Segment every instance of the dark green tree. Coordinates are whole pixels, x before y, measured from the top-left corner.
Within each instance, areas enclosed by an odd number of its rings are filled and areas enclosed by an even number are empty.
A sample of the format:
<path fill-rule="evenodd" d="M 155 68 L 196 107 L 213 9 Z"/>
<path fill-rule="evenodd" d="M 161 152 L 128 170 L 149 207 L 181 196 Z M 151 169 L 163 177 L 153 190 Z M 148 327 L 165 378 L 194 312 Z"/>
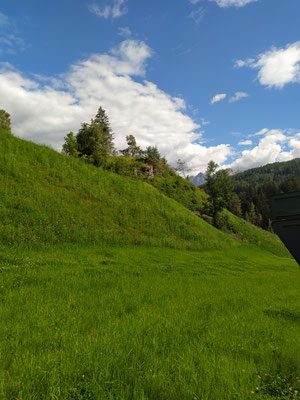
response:
<path fill-rule="evenodd" d="M 259 225 L 259 219 L 260 219 L 256 212 L 255 206 L 253 202 L 251 202 L 248 210 L 245 214 L 245 219 L 249 222 L 256 225 Z"/>
<path fill-rule="evenodd" d="M 242 211 L 241 202 L 239 196 L 235 193 L 233 193 L 232 196 L 231 200 L 228 205 L 228 210 L 232 213 L 239 217 L 242 217 Z"/>
<path fill-rule="evenodd" d="M 97 125 L 101 127 L 103 139 L 102 140 L 103 144 L 107 147 L 108 154 L 112 154 L 114 149 L 113 140 L 114 139 L 112 129 L 111 130 L 109 119 L 104 109 L 100 106 L 94 120 L 93 120 Z"/>
<path fill-rule="evenodd" d="M 103 166 L 106 164 L 108 157 L 110 153 L 110 147 L 107 143 L 107 137 L 103 134 L 103 130 L 101 126 L 93 120 L 88 124 L 84 123 L 76 136 L 76 139 L 80 156 L 86 159 L 92 163 L 97 166 Z"/>
<path fill-rule="evenodd" d="M 222 212 L 224 208 L 227 208 L 230 203 L 232 197 L 233 189 L 232 177 L 229 174 L 228 170 L 217 170 L 218 165 L 214 161 L 210 161 L 205 174 L 206 178 L 206 183 L 205 187 L 207 192 L 210 196 L 210 198 L 214 220 L 216 223 L 218 213 Z"/>
<path fill-rule="evenodd" d="M 160 161 L 161 157 L 161 156 L 156 146 L 148 146 L 145 151 L 144 154 L 144 161 L 152 165 Z"/>
<path fill-rule="evenodd" d="M 3 131 L 11 132 L 11 125 L 10 114 L 4 110 L 2 108 L 0 111 L 0 130 L 5 130 Z"/>
<path fill-rule="evenodd" d="M 71 131 L 65 138 L 65 142 L 63 146 L 63 151 L 70 156 L 77 156 L 90 162 L 97 166 L 105 166 L 110 155 L 114 153 L 113 138 L 112 130 L 111 130 L 108 118 L 103 108 L 100 106 L 94 120 L 93 118 L 89 124 L 84 122 L 82 125 L 75 138 Z"/>
<path fill-rule="evenodd" d="M 154 175 L 155 174 L 159 174 L 165 170 L 166 166 L 166 161 L 163 157 L 162 159 L 161 156 L 156 146 L 148 146 L 144 152 L 143 158 L 144 162 L 153 166 Z"/>

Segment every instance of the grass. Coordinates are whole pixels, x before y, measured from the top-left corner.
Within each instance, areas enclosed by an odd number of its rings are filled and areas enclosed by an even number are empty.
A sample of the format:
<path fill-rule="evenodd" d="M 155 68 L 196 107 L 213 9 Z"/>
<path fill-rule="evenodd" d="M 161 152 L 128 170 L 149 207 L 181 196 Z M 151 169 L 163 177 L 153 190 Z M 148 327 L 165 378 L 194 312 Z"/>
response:
<path fill-rule="evenodd" d="M 283 394 L 291 380 L 294 394 L 300 374 L 300 302 L 299 291 L 300 279 L 299 268 L 293 260 L 273 256 L 254 247 L 234 248 L 225 251 L 201 252 L 137 246 L 121 247 L 81 247 L 69 246 L 43 246 L 39 249 L 1 247 L 0 272 L 0 317 L 1 321 L 0 340 L 0 398 L 7 400 L 57 399 L 61 400 L 114 399 L 122 400 L 235 399 L 240 400 L 253 398 L 262 399 L 294 398 L 271 395 L 273 385 L 264 376 L 287 377 L 286 387 L 279 380 L 275 387 Z"/>
<path fill-rule="evenodd" d="M 43 244 L 75 243 L 82 244 L 136 244 L 197 250 L 226 248 L 240 245 L 229 235 L 221 232 L 194 215 L 181 204 L 167 197 L 148 184 L 134 179 L 117 175 L 62 155 L 46 147 L 22 140 L 4 132 L 0 132 L 0 243 L 13 245 L 18 243 Z M 243 225 L 242 240 L 256 245 L 277 255 L 288 255 L 287 251 L 276 236 L 257 228 L 250 224 L 245 224 L 236 217 L 233 217 L 238 239 Z M 175 196 L 173 188 L 171 195 Z M 195 191 L 197 196 L 201 191 Z"/>
<path fill-rule="evenodd" d="M 234 217 L 229 217 L 238 240 L 216 229 L 194 215 L 181 204 L 165 196 L 147 183 L 113 174 L 61 155 L 46 147 L 21 140 L 1 132 L 0 140 L 0 400 L 246 400 L 254 397 L 258 399 L 298 399 L 300 368 L 300 298 L 298 292 L 300 281 L 299 269 L 276 237 Z"/>
<path fill-rule="evenodd" d="M 0 243 L 4 244 L 29 243 L 33 244 L 50 243 L 54 244 L 63 243 L 98 244 L 104 242 L 110 244 L 142 244 L 180 248 L 202 249 L 207 248 L 221 248 L 234 244 L 232 239 L 198 218 L 177 202 L 168 198 L 146 183 L 130 178 L 117 175 L 62 155 L 46 147 L 18 139 L 2 132 L 0 136 L 0 215 L 2 223 L 0 225 Z"/>

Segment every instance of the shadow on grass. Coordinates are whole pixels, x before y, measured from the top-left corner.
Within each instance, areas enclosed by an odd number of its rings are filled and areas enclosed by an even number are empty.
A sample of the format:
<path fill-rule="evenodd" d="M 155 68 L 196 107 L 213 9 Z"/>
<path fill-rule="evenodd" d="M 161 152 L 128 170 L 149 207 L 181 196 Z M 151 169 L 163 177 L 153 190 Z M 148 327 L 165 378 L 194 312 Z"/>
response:
<path fill-rule="evenodd" d="M 264 310 L 264 314 L 270 317 L 278 319 L 276 318 L 281 318 L 285 319 L 285 320 L 293 323 L 300 324 L 300 313 L 298 313 L 292 312 L 288 310 Z"/>

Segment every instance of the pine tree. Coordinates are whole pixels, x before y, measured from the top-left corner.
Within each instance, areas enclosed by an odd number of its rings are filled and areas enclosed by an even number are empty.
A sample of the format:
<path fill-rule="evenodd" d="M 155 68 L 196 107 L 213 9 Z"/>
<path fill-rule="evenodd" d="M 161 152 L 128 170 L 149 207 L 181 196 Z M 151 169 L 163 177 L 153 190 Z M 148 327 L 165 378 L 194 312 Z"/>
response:
<path fill-rule="evenodd" d="M 100 127 L 101 127 L 103 136 L 102 145 L 107 147 L 108 154 L 112 154 L 114 150 L 113 139 L 114 139 L 112 129 L 111 130 L 109 119 L 104 109 L 100 106 L 97 113 L 95 117 L 92 121 Z"/>

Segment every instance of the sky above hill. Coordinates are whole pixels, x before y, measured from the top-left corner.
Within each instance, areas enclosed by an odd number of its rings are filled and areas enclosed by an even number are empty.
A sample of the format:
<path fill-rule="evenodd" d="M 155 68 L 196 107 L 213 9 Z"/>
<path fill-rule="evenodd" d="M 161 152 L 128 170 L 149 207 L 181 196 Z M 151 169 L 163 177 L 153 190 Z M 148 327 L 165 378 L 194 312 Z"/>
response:
<path fill-rule="evenodd" d="M 193 174 L 205 170 L 208 162 L 213 160 L 225 167 L 241 170 L 277 161 L 284 161 L 300 156 L 300 130 L 299 117 L 300 95 L 300 0 L 107 0 L 54 0 L 50 2 L 11 0 L 0 5 L 0 106 L 11 114 L 13 132 L 18 136 L 51 146 L 59 151 L 68 131 L 77 132 L 82 122 L 89 122 L 100 105 L 106 110 L 115 134 L 115 144 L 118 149 L 124 148 L 126 135 L 133 134 L 141 146 L 157 145 L 162 155 L 174 164 L 178 158 L 185 160 Z"/>

